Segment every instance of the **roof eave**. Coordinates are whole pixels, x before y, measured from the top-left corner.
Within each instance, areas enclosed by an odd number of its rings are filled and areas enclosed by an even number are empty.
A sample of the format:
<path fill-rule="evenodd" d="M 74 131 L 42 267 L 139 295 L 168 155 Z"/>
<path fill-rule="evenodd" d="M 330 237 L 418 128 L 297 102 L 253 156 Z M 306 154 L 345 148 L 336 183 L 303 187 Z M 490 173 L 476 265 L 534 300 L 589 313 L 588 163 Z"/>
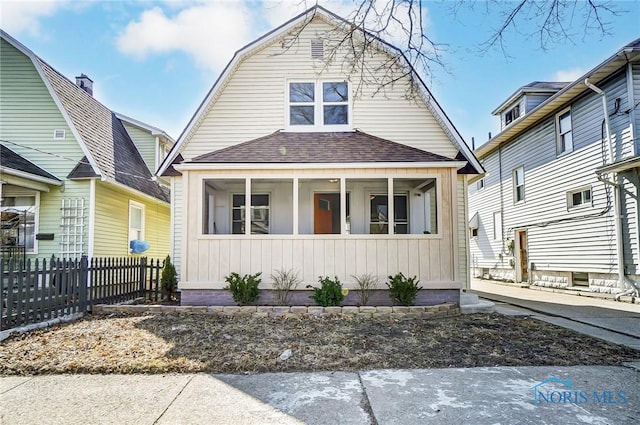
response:
<path fill-rule="evenodd" d="M 431 162 L 366 162 L 332 163 L 204 163 L 185 162 L 180 164 L 174 164 L 174 168 L 179 171 L 195 171 L 228 170 L 274 170 L 276 169 L 289 170 L 304 168 L 329 169 L 364 169 L 387 168 L 452 168 L 459 169 L 464 167 L 468 161 L 433 161 Z"/>
<path fill-rule="evenodd" d="M 58 186 L 62 186 L 63 182 L 58 179 L 53 179 L 19 170 L 3 166 L 0 166 L 0 174 L 4 173 L 15 176 L 42 183 L 49 185 Z"/>
<path fill-rule="evenodd" d="M 595 85 L 634 59 L 640 57 L 640 49 L 634 49 L 622 48 L 612 56 L 543 102 L 520 119 L 514 122 L 483 145 L 477 148 L 475 152 L 478 157 L 482 157 L 494 150 L 500 145 L 508 141 L 522 133 L 545 117 L 552 114 L 569 103 L 578 96 L 589 89 L 584 84 L 584 80 L 588 78 Z"/>

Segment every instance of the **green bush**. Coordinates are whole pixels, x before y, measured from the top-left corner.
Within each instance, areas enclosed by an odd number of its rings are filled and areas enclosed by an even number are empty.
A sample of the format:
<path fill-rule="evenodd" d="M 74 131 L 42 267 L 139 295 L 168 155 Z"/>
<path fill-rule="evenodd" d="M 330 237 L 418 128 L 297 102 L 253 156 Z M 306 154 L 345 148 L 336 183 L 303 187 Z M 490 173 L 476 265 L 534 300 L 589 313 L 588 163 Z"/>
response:
<path fill-rule="evenodd" d="M 260 279 L 261 272 L 251 275 L 246 274 L 242 277 L 237 273 L 234 272 L 224 278 L 227 284 L 223 289 L 231 291 L 234 301 L 241 306 L 248 305 L 255 301 L 259 294 L 258 286 L 261 282 L 261 277 Z"/>
<path fill-rule="evenodd" d="M 358 288 L 358 295 L 360 299 L 360 304 L 364 306 L 368 304 L 371 293 L 371 291 L 377 288 L 379 284 L 379 278 L 371 273 L 367 273 L 360 275 L 351 275 L 356 281 Z"/>
<path fill-rule="evenodd" d="M 174 266 L 171 262 L 170 256 L 167 254 L 161 273 L 160 279 L 161 289 L 163 294 L 163 298 L 170 300 L 173 298 L 173 294 L 176 292 L 177 286 L 177 275 L 176 270 Z"/>
<path fill-rule="evenodd" d="M 337 277 L 332 278 L 319 276 L 320 287 L 314 287 L 308 284 L 306 288 L 312 288 L 314 292 L 310 297 L 316 304 L 324 307 L 331 306 L 339 306 L 344 299 L 345 296 L 342 291 L 342 287 L 341 283 Z"/>
<path fill-rule="evenodd" d="M 297 288 L 301 281 L 298 273 L 293 270 L 273 270 L 275 271 L 270 275 L 273 282 L 272 286 L 276 294 L 276 298 L 279 305 L 288 305 L 290 295 L 290 291 Z"/>
<path fill-rule="evenodd" d="M 419 281 L 416 276 L 409 278 L 405 277 L 402 273 L 399 273 L 394 276 L 388 276 L 389 282 L 386 284 L 389 289 L 389 295 L 394 304 L 398 305 L 409 306 L 414 304 L 417 293 L 423 288 L 418 286 Z"/>

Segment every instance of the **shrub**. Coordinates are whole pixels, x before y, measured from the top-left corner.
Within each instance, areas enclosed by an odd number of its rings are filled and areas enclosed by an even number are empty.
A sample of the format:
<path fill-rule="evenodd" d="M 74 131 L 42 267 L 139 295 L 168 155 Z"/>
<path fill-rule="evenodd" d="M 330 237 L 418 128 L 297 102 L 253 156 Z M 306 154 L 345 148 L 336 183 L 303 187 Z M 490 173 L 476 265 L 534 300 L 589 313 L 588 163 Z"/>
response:
<path fill-rule="evenodd" d="M 231 291 L 234 301 L 241 306 L 247 305 L 255 301 L 259 294 L 258 287 L 261 281 L 261 272 L 251 275 L 246 274 L 242 277 L 237 273 L 234 272 L 224 278 L 227 284 L 223 289 Z"/>
<path fill-rule="evenodd" d="M 394 276 L 389 276 L 389 281 L 387 285 L 389 289 L 389 295 L 394 304 L 398 305 L 409 306 L 414 304 L 417 293 L 423 288 L 418 286 L 419 281 L 416 276 L 409 278 L 405 277 L 402 273 L 399 273 Z"/>
<path fill-rule="evenodd" d="M 364 306 L 368 304 L 370 298 L 371 292 L 374 289 L 379 285 L 379 281 L 378 277 L 370 273 L 366 273 L 361 275 L 351 275 L 356 281 L 359 291 L 358 295 L 360 299 L 360 304 Z"/>
<path fill-rule="evenodd" d="M 314 293 L 309 297 L 314 300 L 316 304 L 324 307 L 331 306 L 339 306 L 344 299 L 344 296 L 341 283 L 337 277 L 332 278 L 319 276 L 320 287 L 314 287 L 308 284 L 306 288 L 312 288 Z"/>
<path fill-rule="evenodd" d="M 176 270 L 174 266 L 171 262 L 170 256 L 168 254 L 165 259 L 160 278 L 161 289 L 163 294 L 164 299 L 171 300 L 177 288 L 177 275 Z"/>
<path fill-rule="evenodd" d="M 290 296 L 290 291 L 297 288 L 301 281 L 297 272 L 293 270 L 273 270 L 275 271 L 270 275 L 273 282 L 273 288 L 276 294 L 276 298 L 279 305 L 288 305 Z"/>

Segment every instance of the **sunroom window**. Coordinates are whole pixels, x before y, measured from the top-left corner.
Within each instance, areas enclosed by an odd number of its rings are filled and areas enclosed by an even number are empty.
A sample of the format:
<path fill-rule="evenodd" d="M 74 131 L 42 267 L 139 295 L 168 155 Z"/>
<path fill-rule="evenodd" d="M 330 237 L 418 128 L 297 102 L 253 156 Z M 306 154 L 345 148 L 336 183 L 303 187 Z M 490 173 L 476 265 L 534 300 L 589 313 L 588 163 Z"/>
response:
<path fill-rule="evenodd" d="M 251 194 L 251 234 L 269 234 L 269 194 Z M 245 234 L 245 222 L 246 200 L 244 194 L 233 194 L 232 198 L 232 234 Z"/>
<path fill-rule="evenodd" d="M 349 103 L 349 84 L 345 81 L 311 81 L 307 82 L 288 82 L 288 127 L 293 130 L 303 131 L 338 130 L 349 129 L 350 122 Z"/>
<path fill-rule="evenodd" d="M 387 234 L 389 222 L 388 217 L 388 196 L 385 194 L 371 194 L 369 198 L 370 200 L 370 224 L 369 226 L 370 234 Z M 396 194 L 394 197 L 394 234 L 409 234 L 407 194 Z"/>
<path fill-rule="evenodd" d="M 22 250 L 28 253 L 35 253 L 36 216 L 37 206 L 37 195 L 20 195 L 10 196 L 3 193 L 0 210 L 1 220 L 1 243 L 3 251 L 19 253 Z"/>

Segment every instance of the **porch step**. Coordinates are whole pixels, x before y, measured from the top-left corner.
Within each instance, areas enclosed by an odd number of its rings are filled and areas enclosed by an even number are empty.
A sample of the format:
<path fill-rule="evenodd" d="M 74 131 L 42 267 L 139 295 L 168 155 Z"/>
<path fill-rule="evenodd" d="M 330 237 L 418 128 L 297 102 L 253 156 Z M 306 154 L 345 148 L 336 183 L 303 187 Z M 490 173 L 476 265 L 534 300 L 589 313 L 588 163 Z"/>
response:
<path fill-rule="evenodd" d="M 493 302 L 485 300 L 480 300 L 478 295 L 470 293 L 461 293 L 460 298 L 460 309 L 462 314 L 487 313 L 493 313 L 495 310 L 495 305 Z"/>

